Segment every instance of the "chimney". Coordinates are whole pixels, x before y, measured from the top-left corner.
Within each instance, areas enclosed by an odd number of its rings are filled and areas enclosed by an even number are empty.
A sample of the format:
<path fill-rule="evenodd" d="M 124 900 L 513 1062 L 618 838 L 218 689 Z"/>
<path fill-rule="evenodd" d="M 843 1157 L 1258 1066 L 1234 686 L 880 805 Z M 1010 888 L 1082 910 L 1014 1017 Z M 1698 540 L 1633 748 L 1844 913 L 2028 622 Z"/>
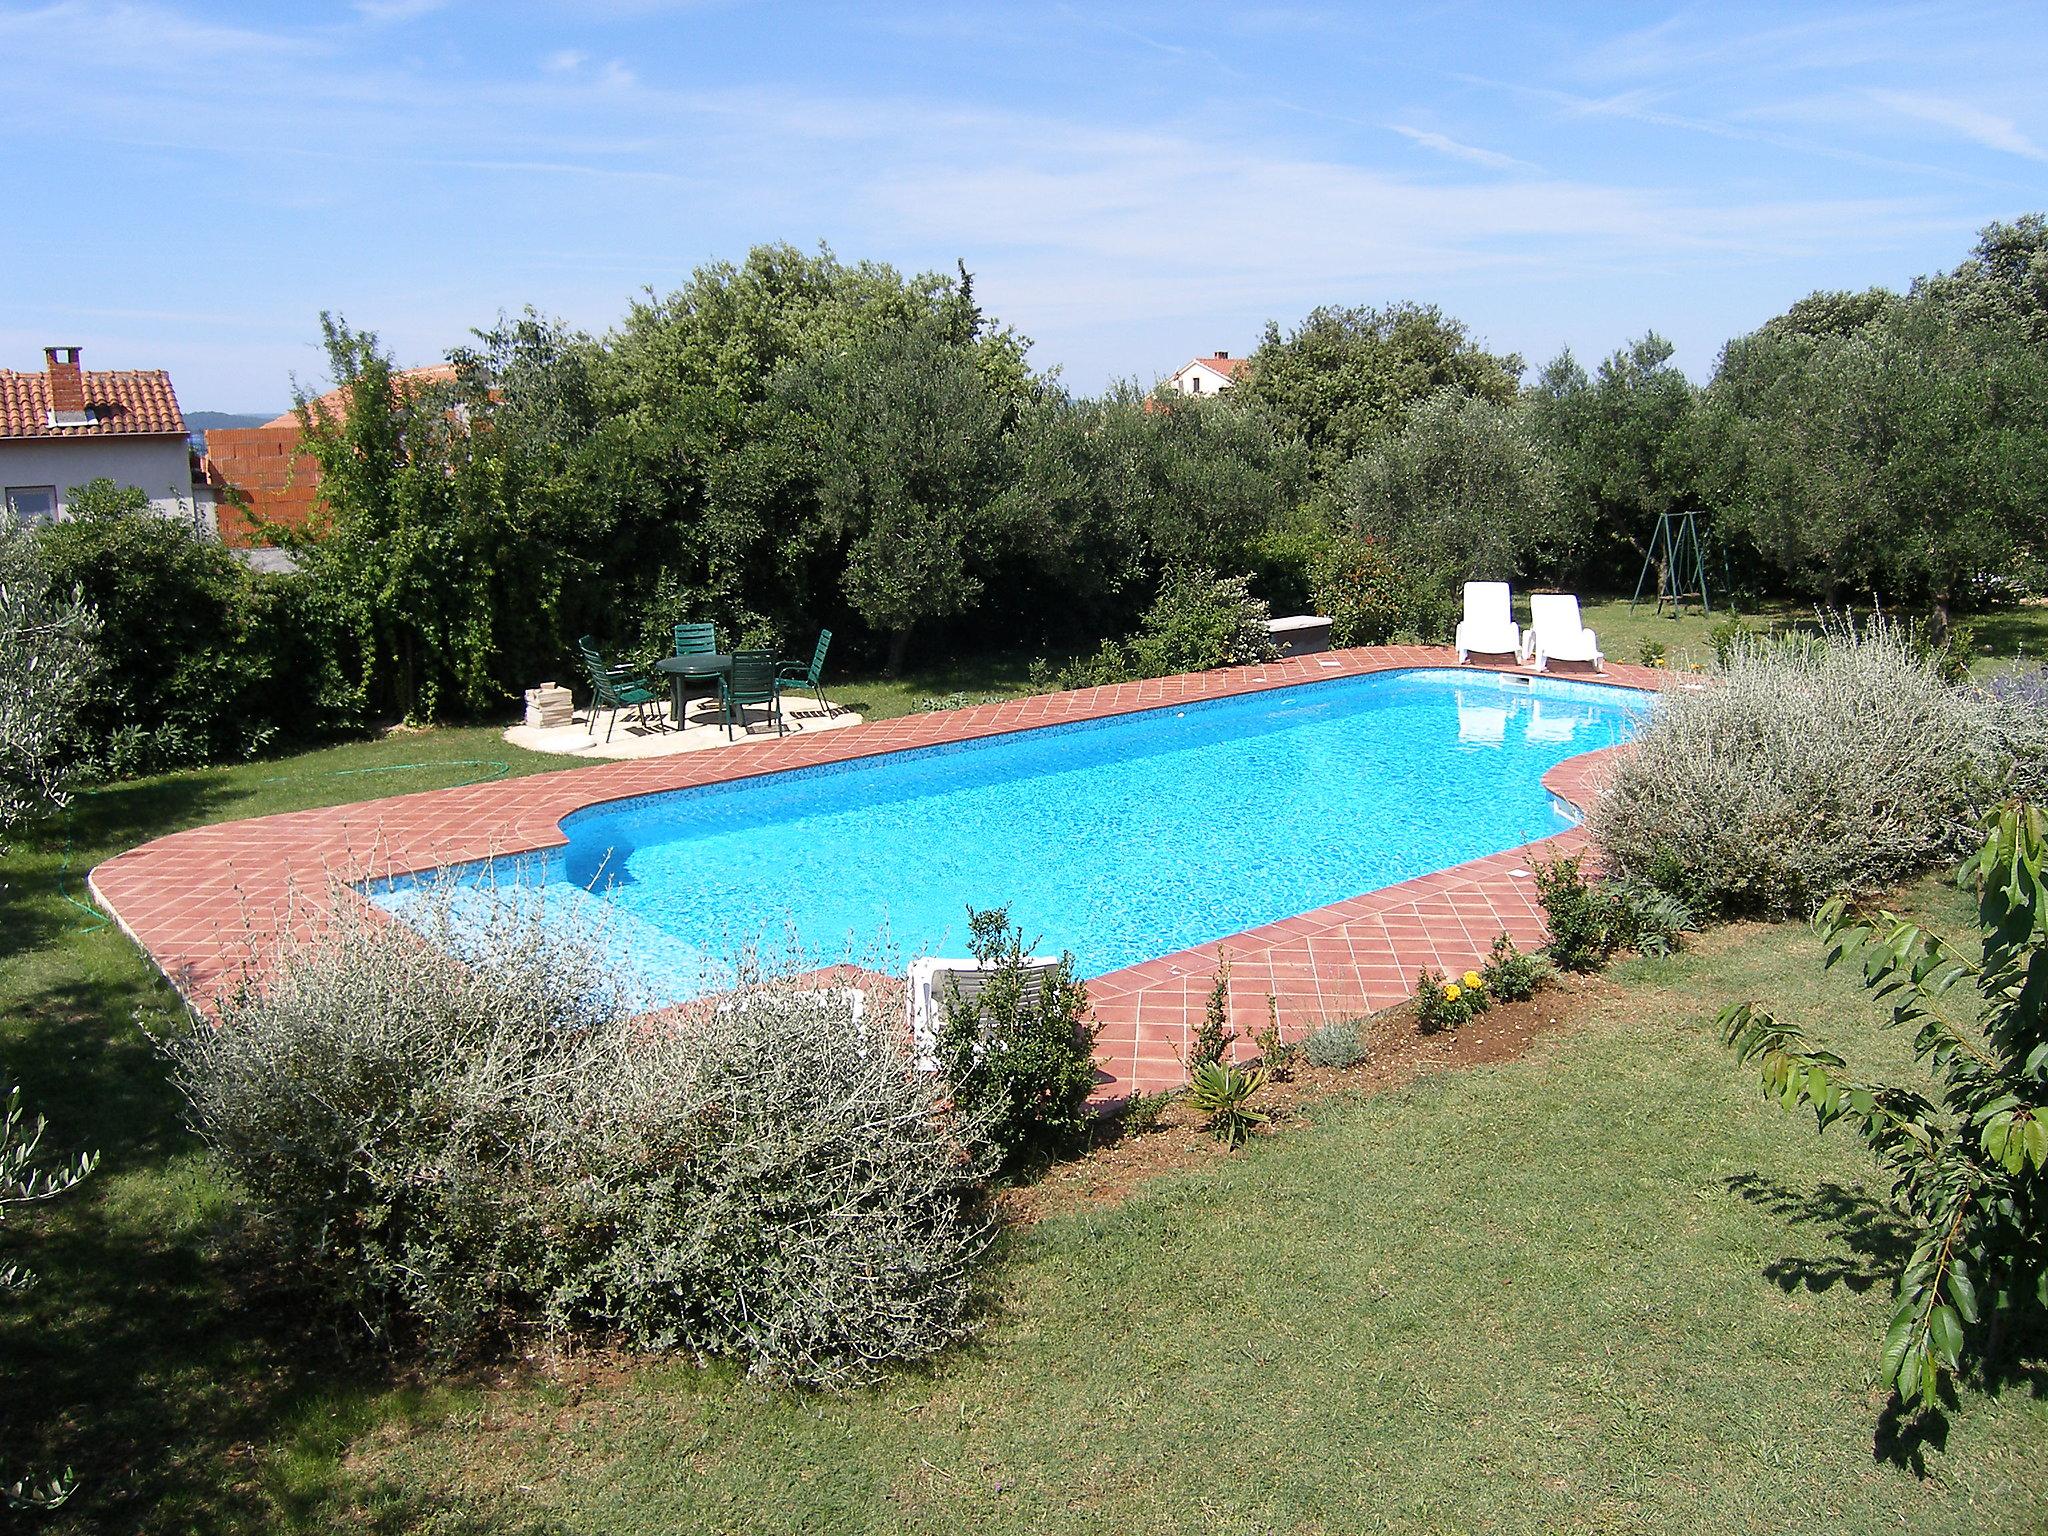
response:
<path fill-rule="evenodd" d="M 85 398 L 79 346 L 45 347 L 46 370 L 49 398 L 49 425 L 54 426 L 87 426 L 92 422 Z"/>
<path fill-rule="evenodd" d="M 1226 351 L 1222 350 L 1218 350 L 1214 355 L 1217 360 L 1229 360 L 1230 354 Z"/>

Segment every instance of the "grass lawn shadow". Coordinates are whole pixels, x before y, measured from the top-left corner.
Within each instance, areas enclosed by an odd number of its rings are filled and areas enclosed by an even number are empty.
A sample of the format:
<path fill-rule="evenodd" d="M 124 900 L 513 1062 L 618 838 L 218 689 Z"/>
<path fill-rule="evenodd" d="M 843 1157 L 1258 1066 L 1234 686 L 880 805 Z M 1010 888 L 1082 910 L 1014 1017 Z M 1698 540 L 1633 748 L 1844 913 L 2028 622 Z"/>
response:
<path fill-rule="evenodd" d="M 1839 1286 L 1860 1295 L 1880 1286 L 1891 1287 L 1913 1248 L 1911 1230 L 1881 1198 L 1825 1178 L 1805 1192 L 1758 1173 L 1729 1175 L 1724 1184 L 1738 1195 L 1795 1224 L 1823 1231 L 1843 1250 L 1829 1255 L 1772 1259 L 1761 1268 L 1763 1276 L 1787 1291 L 1822 1293 Z M 1929 1457 L 1946 1455 L 1959 1400 L 1952 1381 L 1944 1383 L 1938 1408 L 1910 1410 L 1894 1395 L 1880 1414 L 1873 1435 L 1872 1456 L 1923 1478 L 1928 1475 Z M 2037 1330 L 2010 1338 L 1973 1373 L 1973 1385 L 1988 1395 L 2017 1390 L 2037 1399 L 2048 1393 L 2048 1342 Z"/>
<path fill-rule="evenodd" d="M 1837 1252 L 1809 1257 L 1790 1256 L 1772 1260 L 1763 1266 L 1763 1276 L 1787 1291 L 1825 1292 L 1839 1285 L 1859 1295 L 1893 1280 L 1912 1247 L 1909 1229 L 1883 1202 L 1864 1191 L 1824 1179 L 1804 1192 L 1759 1173 L 1729 1175 L 1724 1182 L 1733 1192 L 1795 1224 L 1820 1230 L 1839 1246 Z"/>

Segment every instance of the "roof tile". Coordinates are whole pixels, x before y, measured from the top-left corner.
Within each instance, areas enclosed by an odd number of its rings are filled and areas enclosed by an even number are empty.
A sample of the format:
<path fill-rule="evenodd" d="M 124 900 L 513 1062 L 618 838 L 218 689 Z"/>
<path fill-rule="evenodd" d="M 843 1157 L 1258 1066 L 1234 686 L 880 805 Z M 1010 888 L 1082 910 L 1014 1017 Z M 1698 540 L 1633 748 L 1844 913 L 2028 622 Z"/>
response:
<path fill-rule="evenodd" d="M 85 400 L 94 420 L 80 426 L 51 426 L 48 375 L 42 371 L 0 370 L 0 439 L 43 438 L 87 438 L 146 435 L 183 435 L 188 430 L 168 373 L 162 370 L 90 371 L 83 372 Z"/>

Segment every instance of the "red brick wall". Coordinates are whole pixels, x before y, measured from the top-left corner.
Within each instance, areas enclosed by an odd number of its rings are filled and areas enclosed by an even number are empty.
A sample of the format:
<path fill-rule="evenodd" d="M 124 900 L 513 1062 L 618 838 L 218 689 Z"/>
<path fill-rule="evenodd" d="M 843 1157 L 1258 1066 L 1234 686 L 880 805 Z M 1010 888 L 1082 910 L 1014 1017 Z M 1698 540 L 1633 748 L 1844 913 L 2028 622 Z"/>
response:
<path fill-rule="evenodd" d="M 300 430 L 296 424 L 286 426 L 211 430 L 206 433 L 207 454 L 218 476 L 246 496 L 250 510 L 265 521 L 293 528 L 305 526 L 317 502 L 317 469 L 310 458 L 299 452 Z M 218 508 L 218 528 L 223 542 L 233 547 L 247 547 L 272 542 L 241 510 L 224 502 Z"/>

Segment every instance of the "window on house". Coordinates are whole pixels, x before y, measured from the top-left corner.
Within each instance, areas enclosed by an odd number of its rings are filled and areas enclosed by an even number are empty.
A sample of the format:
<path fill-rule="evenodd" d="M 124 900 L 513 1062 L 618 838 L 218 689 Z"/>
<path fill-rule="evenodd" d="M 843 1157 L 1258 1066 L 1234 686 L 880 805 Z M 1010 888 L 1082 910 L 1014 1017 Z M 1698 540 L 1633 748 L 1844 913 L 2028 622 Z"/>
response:
<path fill-rule="evenodd" d="M 1202 393 L 1202 380 L 1198 375 L 1192 377 L 1191 381 L 1192 385 L 1192 392 L 1197 393 Z"/>
<path fill-rule="evenodd" d="M 5 489 L 6 508 L 11 518 L 18 523 L 24 525 L 53 521 L 58 510 L 55 486 L 12 486 Z"/>

